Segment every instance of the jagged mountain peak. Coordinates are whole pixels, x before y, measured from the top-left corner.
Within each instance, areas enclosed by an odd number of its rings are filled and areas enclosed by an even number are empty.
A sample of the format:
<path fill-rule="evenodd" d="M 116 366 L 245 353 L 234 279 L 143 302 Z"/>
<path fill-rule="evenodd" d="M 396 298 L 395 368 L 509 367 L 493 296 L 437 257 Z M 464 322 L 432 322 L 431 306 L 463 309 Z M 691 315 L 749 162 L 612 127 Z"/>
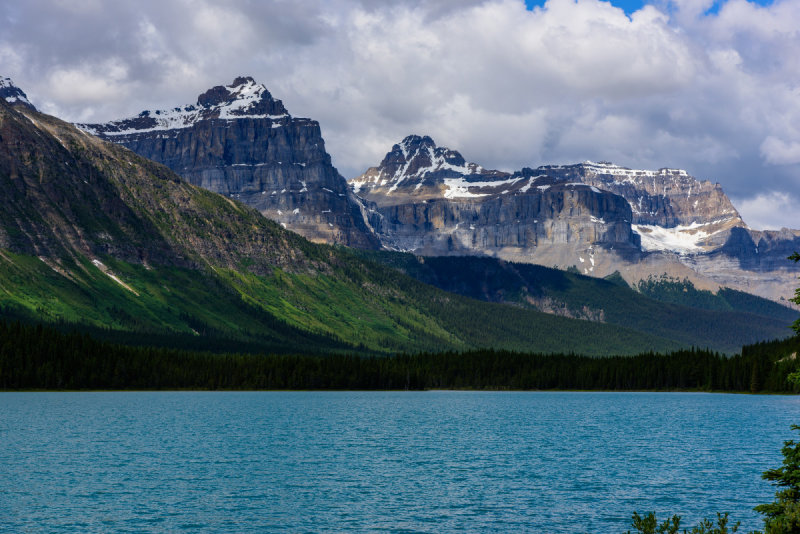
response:
<path fill-rule="evenodd" d="M 241 201 L 288 228 L 312 240 L 370 248 L 378 247 L 377 240 L 368 226 L 360 203 L 348 189 L 346 181 L 333 166 L 320 131 L 319 123 L 311 119 L 291 117 L 280 100 L 275 99 L 264 85 L 247 76 L 240 76 L 227 85 L 216 86 L 199 95 L 195 104 L 162 111 L 144 111 L 137 117 L 100 124 L 77 125 L 89 133 L 124 146 L 145 157 L 164 164 L 193 184 Z"/>
<path fill-rule="evenodd" d="M 196 123 L 206 120 L 220 119 L 224 120 L 245 119 L 268 119 L 280 124 L 292 119 L 281 101 L 273 98 L 265 85 L 257 83 L 252 77 L 243 76 L 235 78 L 232 84 L 225 86 L 215 86 L 198 96 L 196 103 L 164 110 L 145 110 L 135 117 L 127 118 L 103 124 L 77 124 L 78 127 L 94 135 L 107 136 L 119 136 L 163 130 L 172 130 L 192 127 Z"/>
<path fill-rule="evenodd" d="M 485 169 L 479 165 L 467 162 L 459 152 L 443 146 L 438 146 L 430 136 L 410 135 L 393 146 L 383 159 L 379 166 L 368 169 L 364 174 L 349 181 L 356 192 L 391 195 L 399 190 L 415 196 L 425 197 L 440 194 L 448 179 L 465 177 L 469 180 L 492 180 L 506 177 L 507 173 Z"/>
<path fill-rule="evenodd" d="M 3 99 L 11 105 L 20 105 L 35 110 L 35 108 L 28 99 L 26 94 L 18 87 L 14 84 L 11 78 L 0 76 L 0 99 Z"/>
<path fill-rule="evenodd" d="M 253 112 L 258 103 L 263 101 L 269 104 L 276 104 L 284 114 L 287 112 L 280 101 L 275 101 L 265 85 L 257 83 L 252 77 L 237 77 L 232 84 L 225 86 L 215 86 L 198 96 L 197 105 L 202 107 L 209 108 L 224 106 L 230 107 L 237 103 L 241 104 L 231 111 L 235 114 L 245 115 L 249 112 Z"/>
<path fill-rule="evenodd" d="M 407 150 L 417 148 L 426 147 L 430 147 L 435 149 L 437 146 L 435 142 L 431 137 L 426 135 L 422 136 L 416 134 L 412 134 L 405 137 L 398 145 L 402 146 Z"/>
<path fill-rule="evenodd" d="M 444 165 L 449 165 L 459 167 L 467 167 L 467 163 L 463 157 L 458 151 L 452 150 L 446 147 L 438 147 L 433 139 L 429 136 L 409 135 L 398 144 L 393 146 L 392 152 L 387 154 L 387 158 L 399 149 L 406 161 L 420 158 L 427 161 L 428 165 L 417 169 L 416 172 L 431 172 L 430 168 L 437 170 Z M 471 168 L 466 168 L 467 171 L 474 171 L 481 168 L 478 165 Z"/>

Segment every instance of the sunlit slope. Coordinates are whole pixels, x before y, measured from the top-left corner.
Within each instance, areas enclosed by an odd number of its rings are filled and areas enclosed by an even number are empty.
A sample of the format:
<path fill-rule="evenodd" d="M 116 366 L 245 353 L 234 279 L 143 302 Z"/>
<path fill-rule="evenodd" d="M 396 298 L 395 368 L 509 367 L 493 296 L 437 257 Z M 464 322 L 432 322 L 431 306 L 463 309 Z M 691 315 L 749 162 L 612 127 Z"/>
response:
<path fill-rule="evenodd" d="M 439 290 L 344 249 L 312 244 L 231 199 L 192 186 L 164 167 L 84 133 L 57 119 L 31 111 L 12 109 L 0 101 L 0 302 L 6 313 L 50 321 L 75 322 L 127 332 L 183 334 L 202 338 L 261 343 L 266 349 L 325 351 L 358 348 L 384 352 L 483 348 L 603 354 L 675 349 L 679 342 L 607 324 L 579 321 L 497 304 L 485 303 Z"/>
<path fill-rule="evenodd" d="M 679 341 L 684 344 L 728 352 L 737 352 L 743 345 L 791 336 L 790 324 L 799 316 L 795 310 L 756 296 L 729 289 L 722 289 L 716 294 L 695 289 L 690 282 L 661 279 L 642 282 L 637 291 L 631 288 L 619 277 L 601 279 L 531 264 L 518 264 L 485 257 L 419 257 L 405 253 L 364 251 L 361 255 L 394 267 L 412 277 L 445 290 L 484 301 L 499 302 L 561 315 L 600 321 Z"/>

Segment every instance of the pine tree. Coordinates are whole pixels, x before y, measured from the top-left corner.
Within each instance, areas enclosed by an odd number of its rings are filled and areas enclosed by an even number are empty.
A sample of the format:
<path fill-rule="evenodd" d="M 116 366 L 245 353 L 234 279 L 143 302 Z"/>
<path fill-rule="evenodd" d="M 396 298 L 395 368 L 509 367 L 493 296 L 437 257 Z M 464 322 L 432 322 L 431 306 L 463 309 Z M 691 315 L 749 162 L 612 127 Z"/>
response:
<path fill-rule="evenodd" d="M 786 534 L 800 532 L 800 443 L 790 440 L 785 442 L 782 451 L 784 458 L 782 467 L 768 470 L 762 475 L 764 479 L 772 481 L 779 489 L 776 493 L 776 500 L 772 503 L 765 504 L 755 507 L 756 511 L 764 515 L 765 534 Z M 800 426 L 792 425 L 792 430 L 800 430 Z"/>

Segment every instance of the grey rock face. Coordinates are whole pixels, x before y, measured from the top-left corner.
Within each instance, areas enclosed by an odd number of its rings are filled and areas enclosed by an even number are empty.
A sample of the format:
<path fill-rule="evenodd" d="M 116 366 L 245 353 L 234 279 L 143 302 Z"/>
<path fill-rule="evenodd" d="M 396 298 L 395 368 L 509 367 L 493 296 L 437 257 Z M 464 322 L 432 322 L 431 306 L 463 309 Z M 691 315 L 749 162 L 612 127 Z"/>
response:
<path fill-rule="evenodd" d="M 786 269 L 788 264 L 787 257 L 800 249 L 800 230 L 790 230 L 785 228 L 779 231 L 757 231 L 741 228 L 734 228 L 731 232 L 729 238 L 717 252 L 738 260 L 742 269 L 765 272 Z"/>
<path fill-rule="evenodd" d="M 333 165 L 325 148 L 318 122 L 308 119 L 291 117 L 280 100 L 273 98 L 266 88 L 249 78 L 236 78 L 231 85 L 214 87 L 199 96 L 196 104 L 163 111 L 145 111 L 136 117 L 104 124 L 83 124 L 78 126 L 88 132 L 122 145 L 143 156 L 168 166 L 191 183 L 236 199 L 256 208 L 266 216 L 314 241 L 368 248 L 379 247 L 377 239 L 366 223 L 357 199 Z"/>
<path fill-rule="evenodd" d="M 787 260 L 788 256 L 800 247 L 800 231 L 785 229 L 781 231 L 756 231 L 748 228 L 719 184 L 698 180 L 682 170 L 661 169 L 657 171 L 633 170 L 606 163 L 585 163 L 576 165 L 540 167 L 563 179 L 577 179 L 602 189 L 615 192 L 627 199 L 632 207 L 634 228 L 644 236 L 647 245 L 647 232 L 658 232 L 659 228 L 671 230 L 673 236 L 693 237 L 693 246 L 688 250 L 679 250 L 688 264 L 696 264 L 697 258 L 689 259 L 684 256 L 707 254 L 709 259 L 723 265 L 733 260 L 742 271 L 764 273 L 779 271 L 791 271 L 793 267 Z M 669 245 L 665 243 L 663 248 L 655 249 L 670 251 Z"/>
<path fill-rule="evenodd" d="M 743 226 L 742 220 L 719 184 L 698 180 L 683 170 L 663 168 L 656 171 L 630 169 L 606 162 L 585 162 L 580 164 L 560 166 L 554 165 L 539 167 L 537 171 L 550 175 L 559 180 L 582 182 L 624 197 L 631 206 L 634 218 L 633 224 L 654 225 L 670 228 L 680 225 L 703 224 L 727 221 Z"/>
<path fill-rule="evenodd" d="M 379 215 L 370 221 L 386 247 L 402 250 L 411 250 L 429 254 L 475 251 L 492 254 L 512 250 L 519 254 L 531 251 L 541 244 L 602 245 L 634 248 L 638 246 L 638 237 L 630 228 L 630 209 L 621 197 L 603 192 L 596 192 L 587 187 L 567 187 L 557 184 L 542 193 L 494 195 L 480 200 L 466 199 L 441 199 L 425 201 L 421 203 L 405 203 L 377 208 Z"/>
<path fill-rule="evenodd" d="M 630 169 L 606 162 L 585 162 L 580 164 L 561 166 L 542 166 L 537 171 L 550 175 L 559 180 L 573 180 L 592 185 L 600 189 L 613 192 L 625 198 L 631 206 L 635 230 L 644 236 L 643 243 L 646 250 L 671 250 L 669 242 L 660 242 L 661 238 L 673 237 L 673 246 L 683 241 L 687 248 L 674 250 L 681 253 L 698 253 L 715 251 L 728 240 L 732 229 L 747 227 L 719 184 L 698 180 L 683 170 L 663 168 L 656 171 Z M 660 229 L 666 229 L 666 234 Z"/>
<path fill-rule="evenodd" d="M 527 168 L 513 174 L 485 169 L 473 163 L 467 163 L 459 152 L 436 146 L 430 137 L 410 136 L 393 147 L 381 164 L 351 181 L 354 190 L 370 204 L 371 224 L 386 247 L 428 254 L 481 253 L 511 258 L 531 254 L 541 245 L 567 245 L 574 247 L 600 246 L 635 253 L 640 245 L 638 236 L 631 228 L 632 213 L 629 204 L 620 196 L 583 183 L 560 180 Z"/>

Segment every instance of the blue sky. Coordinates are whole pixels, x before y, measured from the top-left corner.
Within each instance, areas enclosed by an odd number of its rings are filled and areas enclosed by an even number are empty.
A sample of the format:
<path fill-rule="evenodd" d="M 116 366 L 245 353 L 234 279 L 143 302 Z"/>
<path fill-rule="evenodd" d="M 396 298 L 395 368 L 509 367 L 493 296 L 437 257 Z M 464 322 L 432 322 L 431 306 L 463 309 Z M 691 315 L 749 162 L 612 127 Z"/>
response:
<path fill-rule="evenodd" d="M 642 7 L 646 3 L 650 3 L 643 0 L 611 0 L 610 3 L 615 6 L 621 8 L 629 15 Z M 546 0 L 525 0 L 526 5 L 530 10 L 534 7 L 544 5 Z"/>
<path fill-rule="evenodd" d="M 627 15 L 628 15 L 640 9 L 643 5 L 653 3 L 652 1 L 638 0 L 608 0 L 611 4 L 624 10 Z M 530 10 L 534 7 L 544 5 L 546 0 L 525 0 L 526 5 Z M 720 7 L 726 0 L 715 0 L 714 5 L 709 9 L 708 13 L 714 13 L 718 11 Z M 772 4 L 773 0 L 747 0 L 753 3 L 760 5 L 768 5 Z"/>

